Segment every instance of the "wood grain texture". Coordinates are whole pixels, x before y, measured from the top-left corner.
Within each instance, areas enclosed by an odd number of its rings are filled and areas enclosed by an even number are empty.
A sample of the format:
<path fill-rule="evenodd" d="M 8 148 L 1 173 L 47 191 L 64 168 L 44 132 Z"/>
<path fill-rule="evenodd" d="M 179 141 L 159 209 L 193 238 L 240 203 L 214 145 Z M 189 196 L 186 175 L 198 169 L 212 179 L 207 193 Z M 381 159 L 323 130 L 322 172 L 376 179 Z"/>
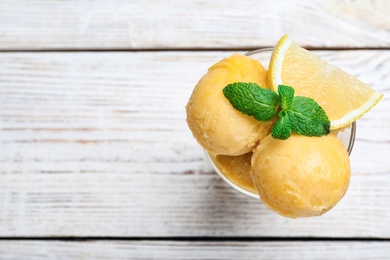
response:
<path fill-rule="evenodd" d="M 316 53 L 364 80 L 386 95 L 380 104 L 358 122 L 357 140 L 351 157 L 352 177 L 350 188 L 346 196 L 335 209 L 320 218 L 292 220 L 280 217 L 256 200 L 245 197 L 228 187 L 212 170 L 202 150 L 192 137 L 186 125 L 184 107 L 197 81 L 210 65 L 223 57 L 229 56 L 231 52 L 154 52 L 0 53 L 0 236 L 72 236 L 139 237 L 200 236 L 253 236 L 390 237 L 390 162 L 387 157 L 390 152 L 390 102 L 390 51 L 322 51 Z"/>
<path fill-rule="evenodd" d="M 283 34 L 289 33 L 298 43 L 313 47 L 390 47 L 390 3 L 386 0 L 369 1 L 365 0 L 332 0 L 310 1 L 302 0 L 260 1 L 254 0 L 240 1 L 226 0 L 205 1 L 201 0 L 183 1 L 176 0 L 132 1 L 115 0 L 109 1 L 96 1 L 4 0 L 0 3 L 0 50 L 81 49 L 145 49 L 210 48 L 256 48 L 262 46 L 273 46 Z"/>
<path fill-rule="evenodd" d="M 173 260 L 177 259 L 184 260 L 200 260 L 205 259 L 209 260 L 246 259 L 294 259 L 298 260 L 313 259 L 338 259 L 371 260 L 388 259 L 390 252 L 390 242 L 345 242 L 341 241 L 333 242 L 322 241 L 312 242 L 288 242 L 284 241 L 268 242 L 200 242 L 150 241 L 146 240 L 140 241 L 42 241 L 37 241 L 0 241 L 0 258 L 5 260 L 32 259 L 30 260 L 49 259 L 138 259 L 143 260 L 152 259 Z"/>

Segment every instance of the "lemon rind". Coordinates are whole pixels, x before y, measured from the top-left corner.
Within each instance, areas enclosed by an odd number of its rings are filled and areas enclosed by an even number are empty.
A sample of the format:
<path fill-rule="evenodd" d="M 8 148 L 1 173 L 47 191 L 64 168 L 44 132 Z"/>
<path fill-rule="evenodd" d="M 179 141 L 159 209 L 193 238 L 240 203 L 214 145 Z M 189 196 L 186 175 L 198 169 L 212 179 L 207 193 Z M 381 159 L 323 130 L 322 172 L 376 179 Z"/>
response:
<path fill-rule="evenodd" d="M 269 71 L 275 72 L 279 72 L 277 73 L 271 73 L 270 82 L 271 88 L 275 91 L 277 91 L 278 87 L 278 85 L 282 84 L 282 80 L 281 75 L 282 68 L 285 54 L 293 43 L 293 42 L 286 33 L 280 40 L 275 47 L 274 51 L 271 58 L 270 66 Z"/>
<path fill-rule="evenodd" d="M 384 94 L 379 92 L 375 91 L 372 96 L 368 99 L 366 103 L 365 104 L 356 109 L 351 111 L 341 118 L 336 120 L 332 120 L 330 129 L 332 130 L 340 128 L 350 124 L 351 123 L 357 120 L 363 116 L 368 112 L 383 98 Z"/>

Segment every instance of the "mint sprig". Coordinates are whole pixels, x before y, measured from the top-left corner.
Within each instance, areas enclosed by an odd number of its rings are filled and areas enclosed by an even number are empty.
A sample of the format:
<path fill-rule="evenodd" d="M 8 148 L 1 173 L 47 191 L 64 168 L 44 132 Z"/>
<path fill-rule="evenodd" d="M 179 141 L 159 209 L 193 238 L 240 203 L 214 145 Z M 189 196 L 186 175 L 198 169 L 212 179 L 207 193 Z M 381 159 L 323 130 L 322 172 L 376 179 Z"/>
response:
<path fill-rule="evenodd" d="M 223 90 L 224 95 L 230 102 L 234 108 L 243 113 L 254 117 L 260 121 L 268 121 L 275 117 L 279 109 L 277 120 L 272 130 L 272 137 L 284 140 L 290 137 L 292 132 L 307 136 L 320 136 L 329 134 L 330 130 L 330 122 L 324 110 L 319 106 L 317 102 L 310 98 L 301 96 L 294 96 L 295 91 L 292 87 L 283 85 L 278 85 L 278 93 L 268 89 L 262 88 L 257 83 L 251 83 L 237 82 L 226 86 Z"/>

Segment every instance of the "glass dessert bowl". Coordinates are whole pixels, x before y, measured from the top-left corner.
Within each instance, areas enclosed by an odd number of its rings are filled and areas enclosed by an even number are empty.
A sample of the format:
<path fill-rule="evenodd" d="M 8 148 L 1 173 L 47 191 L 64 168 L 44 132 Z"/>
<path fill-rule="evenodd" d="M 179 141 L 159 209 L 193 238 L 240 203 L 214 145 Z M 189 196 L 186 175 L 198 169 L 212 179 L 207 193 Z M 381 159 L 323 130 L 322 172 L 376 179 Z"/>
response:
<path fill-rule="evenodd" d="M 240 156 L 220 156 L 214 157 L 205 150 L 207 156 L 214 169 L 219 176 L 232 187 L 238 191 L 248 196 L 258 199 L 259 196 L 252 182 L 250 173 L 251 167 L 251 153 Z M 347 150 L 349 155 L 351 154 L 355 139 L 356 127 L 356 123 L 354 122 L 348 126 L 331 131 L 331 134 L 336 135 L 341 141 Z M 253 59 L 258 60 L 267 70 L 273 48 L 262 48 L 246 53 L 245 55 Z"/>

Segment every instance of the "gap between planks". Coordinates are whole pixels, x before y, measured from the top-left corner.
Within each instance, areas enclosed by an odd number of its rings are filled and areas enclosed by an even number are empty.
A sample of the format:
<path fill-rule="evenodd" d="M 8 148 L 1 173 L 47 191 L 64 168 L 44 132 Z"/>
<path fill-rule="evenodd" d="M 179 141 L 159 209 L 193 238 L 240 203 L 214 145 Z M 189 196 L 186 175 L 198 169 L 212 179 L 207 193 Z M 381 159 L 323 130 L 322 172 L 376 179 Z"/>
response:
<path fill-rule="evenodd" d="M 116 236 L 106 237 L 95 236 L 65 237 L 61 236 L 57 237 L 43 237 L 38 236 L 36 237 L 0 237 L 0 241 L 49 241 L 175 241 L 182 242 L 180 241 L 193 242 L 283 242 L 323 242 L 327 241 L 332 242 L 390 242 L 390 238 L 364 237 L 247 237 L 234 237 L 230 236 L 218 237 L 194 237 L 188 236 L 180 237 L 182 236 L 170 237 L 114 237 Z"/>
<path fill-rule="evenodd" d="M 252 51 L 256 49 L 273 48 L 273 46 L 260 46 L 257 48 L 250 47 L 230 48 L 119 48 L 109 49 L 103 48 L 99 49 L 93 48 L 61 48 L 39 49 L 0 49 L 0 53 L 26 53 L 56 52 L 180 52 L 197 51 L 201 52 L 214 51 Z M 390 48 L 384 47 L 329 47 L 323 48 L 309 47 L 305 47 L 305 49 L 313 51 L 347 51 L 370 50 L 374 51 L 379 50 L 390 50 Z"/>

